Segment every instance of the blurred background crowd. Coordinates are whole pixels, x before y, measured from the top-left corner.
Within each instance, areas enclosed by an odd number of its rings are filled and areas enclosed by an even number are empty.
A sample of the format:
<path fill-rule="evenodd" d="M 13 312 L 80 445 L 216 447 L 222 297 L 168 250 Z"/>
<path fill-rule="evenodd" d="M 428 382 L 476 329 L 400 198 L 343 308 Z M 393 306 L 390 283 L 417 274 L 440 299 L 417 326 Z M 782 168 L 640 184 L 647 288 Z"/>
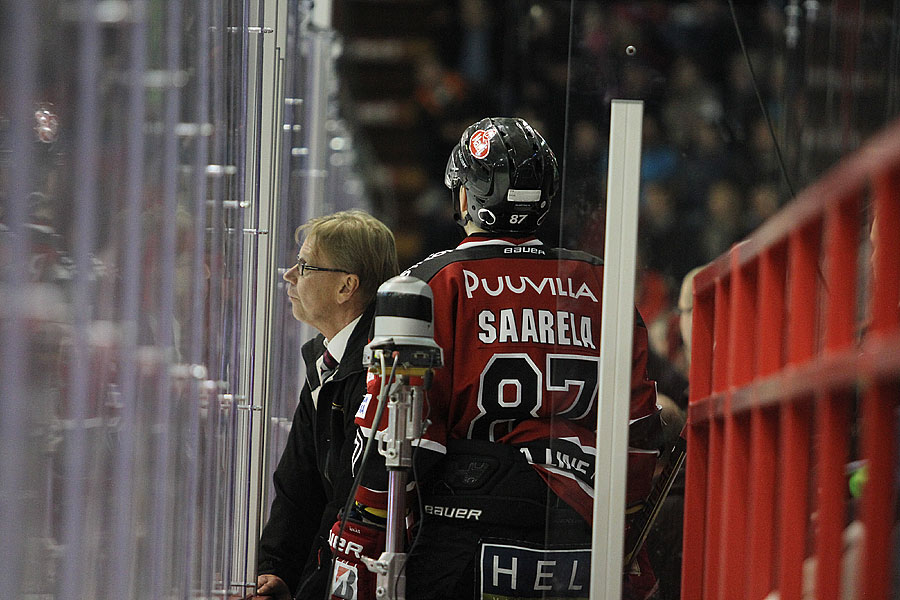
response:
<path fill-rule="evenodd" d="M 853 2 L 745 0 L 733 4 L 716 0 L 617 2 L 551 0 L 346 0 L 332 4 L 337 42 L 335 123 L 350 130 L 342 137 L 331 130 L 333 148 L 354 137 L 356 164 L 331 178 L 349 190 L 352 174 L 360 174 L 362 193 L 345 199 L 328 198 L 327 209 L 365 205 L 396 231 L 401 268 L 459 242 L 461 230 L 452 222 L 449 194 L 442 182 L 446 158 L 465 127 L 488 114 L 523 116 L 547 138 L 563 168 L 562 192 L 539 235 L 548 242 L 603 255 L 609 110 L 612 98 L 644 101 L 637 281 L 637 305 L 650 327 L 653 350 L 684 372 L 684 352 L 678 332 L 677 294 L 686 272 L 719 256 L 769 218 L 795 194 L 900 112 L 900 45 L 895 2 L 861 6 Z M 145 279 L 171 288 L 171 293 L 144 292 L 141 301 L 147 314 L 161 308 L 164 297 L 180 316 L 171 335 L 180 354 L 190 355 L 186 330 L 207 325 L 191 322 L 191 303 L 202 302 L 208 281 L 216 295 L 220 319 L 240 307 L 229 282 L 240 274 L 244 244 L 227 233 L 244 227 L 236 209 L 246 176 L 236 166 L 247 134 L 241 89 L 223 86 L 241 66 L 241 56 L 225 41 L 208 58 L 212 100 L 223 108 L 207 113 L 205 126 L 188 123 L 203 107 L 191 89 L 199 71 L 183 70 L 185 97 L 175 109 L 162 70 L 153 72 L 143 110 L 145 139 L 158 140 L 170 120 L 179 127 L 177 148 L 161 146 L 144 158 L 143 182 L 136 184 L 124 161 L 135 126 L 121 99 L 128 90 L 128 30 L 104 28 L 97 51 L 109 50 L 98 73 L 98 106 L 112 108 L 97 116 L 101 144 L 91 156 L 72 144 L 84 118 L 67 99 L 86 95 L 61 49 L 75 40 L 65 27 L 44 27 L 35 63 L 34 166 L 27 178 L 31 280 L 64 283 L 40 293 L 57 294 L 74 273 L 76 243 L 82 243 L 82 267 L 94 269 L 97 282 L 109 281 L 127 258 L 127 239 L 141 235 Z M 196 184 L 206 136 L 219 151 L 207 167 L 208 183 L 198 193 L 223 194 L 229 199 L 203 217 L 179 189 Z M 13 156 L 8 104 L 12 99 L 0 89 L 0 144 L 6 158 Z M 197 14 L 184 11 L 182 61 L 190 57 L 199 34 Z M 115 293 L 97 295 L 94 316 L 120 311 Z M 149 65 L 170 61 L 162 39 L 149 38 Z M 78 220 L 75 196 L 94 193 L 103 201 Z M 19 184 L 5 159 L 0 170 L 0 194 Z M 129 204 L 142 206 L 142 227 L 125 228 Z M 227 22 L 240 17 L 239 5 L 232 1 L 218 17 Z M 168 269 L 158 270 L 164 257 L 174 267 L 172 279 L 159 279 Z M 152 322 L 142 325 L 147 340 L 160 339 Z M 9 216 L 0 195 L 0 228 Z M 298 209 L 289 216 L 291 222 L 310 217 Z M 287 194 L 307 193 L 308 187 L 289 187 Z M 158 6 L 150 19 L 169 19 Z M 87 225 L 91 239 L 73 234 Z M 197 312 L 193 319 L 217 319 Z"/>
<path fill-rule="evenodd" d="M 166 585 L 222 590 L 248 576 L 239 548 L 265 507 L 252 506 L 261 488 L 253 478 L 273 468 L 296 403 L 300 372 L 298 329 L 285 307 L 278 267 L 288 267 L 297 256 L 293 228 L 313 216 L 347 208 L 367 209 L 394 229 L 402 268 L 460 241 L 443 178 L 446 159 L 465 127 L 485 116 L 523 116 L 546 137 L 563 167 L 562 193 L 539 234 L 546 242 L 603 255 L 609 115 L 612 98 L 644 101 L 636 302 L 650 330 L 659 390 L 684 407 L 687 361 L 678 323 L 686 307 L 677 301 L 683 277 L 751 233 L 801 190 L 900 114 L 900 0 L 734 0 L 650 0 L 333 0 L 329 24 L 316 24 L 308 15 L 327 2 L 230 0 L 37 0 L 0 9 L 0 369 L 2 493 L 22 500 L 0 519 L 0 551 L 8 557 L 0 582 L 41 595 L 82 585 L 83 597 L 127 597 L 129 585 L 160 598 Z M 257 439 L 265 439 L 267 463 L 253 473 L 246 456 Z M 126 571 L 131 560 L 143 566 L 132 581 L 110 582 L 103 573 Z M 259 406 L 264 404 L 266 437 L 256 429 Z"/>
<path fill-rule="evenodd" d="M 563 165 L 563 191 L 540 235 L 547 241 L 603 255 L 609 106 L 614 97 L 644 101 L 638 290 L 640 310 L 648 322 L 663 321 L 655 330 L 656 347 L 677 360 L 674 307 L 678 287 L 686 272 L 717 257 L 775 213 L 781 205 L 900 111 L 900 57 L 895 9 L 886 4 L 862 8 L 851 2 L 748 0 L 730 3 L 713 0 L 620 2 L 545 0 L 387 0 L 376 2 L 349 0 L 333 3 L 334 27 L 344 48 L 338 63 L 338 110 L 356 135 L 363 181 L 373 211 L 395 228 L 402 267 L 458 242 L 460 232 L 451 221 L 449 196 L 442 183 L 445 160 L 464 127 L 486 115 L 521 115 L 543 133 Z M 60 199 L 73 191 L 74 149 L 66 146 L 65 133 L 79 117 L 69 112 L 65 98 L 77 92 L 53 63 L 65 38 L 48 37 L 46 52 L 38 57 L 40 103 L 36 107 L 39 155 L 32 177 L 30 218 L 38 255 L 34 269 L 60 268 L 66 263 L 48 259 L 47 249 L 72 247 L 65 228 L 74 226 L 73 204 Z M 122 177 L 123 133 L 130 127 L 127 114 L 103 115 L 109 144 L 98 154 L 100 196 L 123 197 L 127 183 Z M 96 245 L 114 244 L 114 212 L 99 211 L 96 222 Z M 176 226 L 182 248 L 193 244 L 188 221 Z M 114 45 L 126 41 L 110 31 L 100 43 Z M 161 95 L 147 106 L 163 115 Z M 149 159 L 151 173 L 165 157 L 162 153 Z M 180 151 L 187 160 L 194 155 L 185 142 Z M 0 130 L 9 130 L 9 120 L 0 114 Z M 104 68 L 115 69 L 117 59 L 109 57 Z M 166 181 L 154 182 L 162 196 Z M 231 111 L 239 109 L 239 98 L 233 98 Z"/>
<path fill-rule="evenodd" d="M 603 255 L 609 108 L 612 98 L 644 100 L 639 237 L 638 297 L 640 310 L 653 329 L 656 348 L 679 363 L 676 298 L 682 278 L 690 269 L 714 259 L 761 224 L 796 193 L 900 111 L 897 28 L 887 3 L 860 11 L 855 3 L 755 1 L 727 2 L 708 0 L 681 2 L 516 1 L 460 0 L 448 2 L 347 3 L 335 22 L 348 40 L 342 70 L 347 80 L 343 106 L 372 148 L 375 199 L 397 232 L 402 265 L 454 244 L 460 237 L 449 219 L 450 202 L 441 180 L 446 158 L 464 127 L 487 114 L 523 116 L 543 133 L 563 165 L 563 194 L 540 234 L 546 241 Z M 852 92 L 840 84 L 853 78 Z"/>

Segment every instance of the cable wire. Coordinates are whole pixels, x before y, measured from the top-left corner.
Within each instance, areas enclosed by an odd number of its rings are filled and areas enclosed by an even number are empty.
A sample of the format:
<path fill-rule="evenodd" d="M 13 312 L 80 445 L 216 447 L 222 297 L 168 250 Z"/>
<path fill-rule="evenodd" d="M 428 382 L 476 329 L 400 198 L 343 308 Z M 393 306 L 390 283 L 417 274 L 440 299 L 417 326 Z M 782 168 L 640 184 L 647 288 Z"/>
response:
<path fill-rule="evenodd" d="M 379 400 L 372 427 L 367 438 L 365 447 L 359 462 L 359 466 L 341 514 L 340 526 L 334 543 L 338 545 L 346 525 L 350 509 L 355 499 L 356 492 L 361 482 L 362 475 L 372 448 L 375 443 L 374 439 L 378 429 L 387 401 L 388 392 L 391 382 L 394 378 L 400 354 L 394 351 L 391 371 L 386 381 L 383 377 L 386 368 L 386 364 L 383 351 L 379 352 L 381 364 L 382 379 Z M 325 600 L 329 600 L 331 596 L 331 587 L 333 582 L 336 561 L 332 555 L 330 574 L 326 583 L 326 590 Z"/>
<path fill-rule="evenodd" d="M 414 481 L 419 512 L 419 520 L 417 524 L 416 534 L 408 550 L 406 559 L 401 566 L 398 572 L 398 577 L 395 581 L 394 597 L 397 597 L 397 586 L 400 577 L 404 572 L 415 548 L 420 540 L 424 526 L 424 502 L 422 496 L 421 489 L 418 482 L 419 478 L 416 466 L 416 454 L 418 449 L 418 445 L 412 446 L 411 461 L 412 472 Z M 428 416 L 430 412 L 430 408 L 425 397 L 423 397 L 426 409 L 423 415 L 423 419 L 426 429 L 429 423 Z M 427 379 L 424 388 L 426 391 L 429 386 Z"/>
<path fill-rule="evenodd" d="M 756 75 L 749 54 L 745 45 L 734 7 L 733 0 L 728 0 L 729 7 L 737 36 L 742 52 L 749 70 L 754 90 L 769 131 L 775 150 L 781 172 L 789 191 L 791 198 L 796 196 L 795 190 L 788 174 L 777 137 L 769 114 L 767 110 L 759 88 Z"/>
<path fill-rule="evenodd" d="M 564 246 L 564 219 L 566 199 L 567 177 L 567 166 L 570 110 L 572 71 L 572 60 L 573 54 L 572 50 L 574 34 L 574 23 L 575 1 L 571 0 L 570 4 L 569 25 L 569 42 L 567 46 L 567 71 L 565 97 L 562 158 L 560 166 L 560 177 L 559 202 L 560 208 L 559 215 L 559 223 L 557 227 L 557 246 Z"/>

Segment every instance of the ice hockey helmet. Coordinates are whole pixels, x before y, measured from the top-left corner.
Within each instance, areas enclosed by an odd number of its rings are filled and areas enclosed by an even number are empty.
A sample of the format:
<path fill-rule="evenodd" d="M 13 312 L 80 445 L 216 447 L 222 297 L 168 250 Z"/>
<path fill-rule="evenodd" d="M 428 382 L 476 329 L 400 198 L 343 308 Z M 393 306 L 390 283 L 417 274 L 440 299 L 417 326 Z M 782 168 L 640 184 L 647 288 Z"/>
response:
<path fill-rule="evenodd" d="M 483 119 L 469 126 L 463 133 L 459 143 L 452 149 L 445 171 L 445 185 L 453 191 L 454 207 L 458 206 L 458 190 L 461 185 L 467 189 L 468 205 L 467 216 L 460 215 L 456 207 L 457 222 L 462 226 L 471 221 L 484 230 L 495 233 L 518 234 L 535 232 L 549 211 L 551 203 L 559 190 L 559 171 L 555 156 L 541 135 L 521 118 L 494 117 Z"/>

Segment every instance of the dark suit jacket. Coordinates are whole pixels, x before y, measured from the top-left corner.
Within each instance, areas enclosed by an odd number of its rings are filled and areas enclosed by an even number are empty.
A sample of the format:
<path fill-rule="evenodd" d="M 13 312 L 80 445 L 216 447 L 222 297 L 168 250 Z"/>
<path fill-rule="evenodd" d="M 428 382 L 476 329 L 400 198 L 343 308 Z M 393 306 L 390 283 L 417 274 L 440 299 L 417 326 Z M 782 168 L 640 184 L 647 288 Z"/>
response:
<path fill-rule="evenodd" d="M 320 384 L 315 362 L 325 351 L 324 338 L 321 334 L 303 345 L 301 352 L 307 367 L 306 379 L 294 417 L 287 443 L 273 477 L 275 494 L 268 521 L 260 538 L 258 556 L 258 574 L 275 574 L 286 582 L 294 595 L 300 598 L 323 598 L 330 565 L 330 553 L 327 541 L 330 529 L 346 500 L 353 478 L 351 468 L 356 428 L 354 417 L 365 393 L 366 369 L 362 364 L 363 349 L 368 342 L 374 315 L 374 303 L 367 308 L 351 334 L 341 361 L 334 376 L 324 384 L 314 406 L 312 393 Z"/>

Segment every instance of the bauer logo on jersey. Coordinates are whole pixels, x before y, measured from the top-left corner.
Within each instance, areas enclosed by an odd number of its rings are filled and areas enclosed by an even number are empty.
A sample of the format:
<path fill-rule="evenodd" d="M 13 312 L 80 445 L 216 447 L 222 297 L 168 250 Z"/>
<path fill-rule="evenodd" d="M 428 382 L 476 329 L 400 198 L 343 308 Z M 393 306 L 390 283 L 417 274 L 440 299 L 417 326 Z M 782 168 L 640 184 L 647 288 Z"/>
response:
<path fill-rule="evenodd" d="M 525 189 L 526 190 L 508 189 L 507 201 L 521 203 L 531 203 L 538 202 L 541 197 L 541 190 L 537 190 Z"/>
<path fill-rule="evenodd" d="M 334 572 L 334 577 L 331 590 L 332 598 L 340 598 L 346 600 L 357 600 L 357 582 L 358 576 L 356 567 L 339 559 L 335 559 Z"/>
<path fill-rule="evenodd" d="M 478 130 L 472 134 L 469 143 L 469 149 L 474 158 L 479 159 L 483 159 L 489 154 L 490 148 L 490 140 L 496 134 L 496 130 L 492 129 L 487 130 Z"/>

